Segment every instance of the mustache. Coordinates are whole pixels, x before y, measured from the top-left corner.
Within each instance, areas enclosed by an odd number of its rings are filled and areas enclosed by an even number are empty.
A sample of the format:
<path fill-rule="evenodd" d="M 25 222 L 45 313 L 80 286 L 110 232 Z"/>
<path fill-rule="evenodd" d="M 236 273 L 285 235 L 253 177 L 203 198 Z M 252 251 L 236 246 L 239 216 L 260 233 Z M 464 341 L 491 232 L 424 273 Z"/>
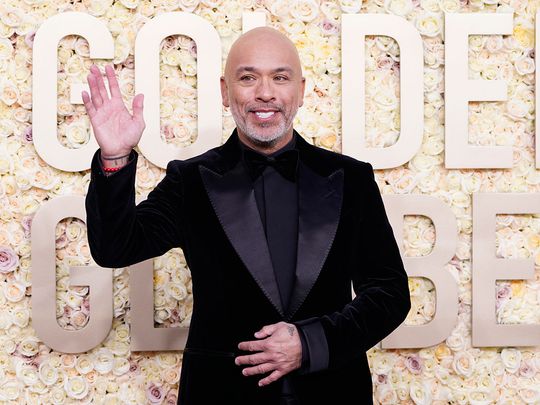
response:
<path fill-rule="evenodd" d="M 283 111 L 283 107 L 282 105 L 272 104 L 264 103 L 266 104 L 257 104 L 247 107 L 246 112 L 251 112 L 259 110 L 270 110 L 279 112 Z"/>

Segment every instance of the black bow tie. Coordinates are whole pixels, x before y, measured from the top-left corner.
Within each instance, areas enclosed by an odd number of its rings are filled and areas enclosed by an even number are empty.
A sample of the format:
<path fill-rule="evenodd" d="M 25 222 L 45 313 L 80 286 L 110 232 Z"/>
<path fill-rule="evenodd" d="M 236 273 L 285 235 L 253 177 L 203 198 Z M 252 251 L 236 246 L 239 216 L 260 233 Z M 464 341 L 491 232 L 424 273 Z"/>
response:
<path fill-rule="evenodd" d="M 296 178 L 298 162 L 298 151 L 293 149 L 285 151 L 275 156 L 265 156 L 245 148 L 244 153 L 244 161 L 253 180 L 257 179 L 259 177 L 266 167 L 271 166 L 289 181 L 296 182 Z"/>

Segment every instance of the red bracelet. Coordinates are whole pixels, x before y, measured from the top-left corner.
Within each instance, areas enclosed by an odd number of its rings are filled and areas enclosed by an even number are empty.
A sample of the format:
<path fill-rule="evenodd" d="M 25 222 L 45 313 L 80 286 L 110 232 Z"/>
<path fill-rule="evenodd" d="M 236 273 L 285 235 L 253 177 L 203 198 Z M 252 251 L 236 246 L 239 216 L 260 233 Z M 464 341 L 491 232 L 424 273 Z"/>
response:
<path fill-rule="evenodd" d="M 106 172 L 115 172 L 119 170 L 123 167 L 125 166 L 119 166 L 117 167 L 105 167 L 102 169 Z"/>

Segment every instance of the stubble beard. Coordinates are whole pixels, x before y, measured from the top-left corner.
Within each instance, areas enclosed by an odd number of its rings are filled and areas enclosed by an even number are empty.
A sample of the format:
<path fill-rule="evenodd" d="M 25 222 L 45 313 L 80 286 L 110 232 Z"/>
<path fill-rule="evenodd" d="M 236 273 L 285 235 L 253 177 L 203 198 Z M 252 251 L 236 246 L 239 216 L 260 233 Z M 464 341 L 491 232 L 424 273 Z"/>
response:
<path fill-rule="evenodd" d="M 231 105 L 231 111 L 234 120 L 239 130 L 255 145 L 264 149 L 268 149 L 273 148 L 280 139 L 287 134 L 292 126 L 292 123 L 298 109 L 292 110 L 287 116 L 281 108 L 278 113 L 284 113 L 284 120 L 281 120 L 272 133 L 263 135 L 259 132 L 259 128 L 266 128 L 275 125 L 263 123 L 260 125 L 256 125 L 248 124 L 246 120 L 240 115 L 237 105 Z"/>

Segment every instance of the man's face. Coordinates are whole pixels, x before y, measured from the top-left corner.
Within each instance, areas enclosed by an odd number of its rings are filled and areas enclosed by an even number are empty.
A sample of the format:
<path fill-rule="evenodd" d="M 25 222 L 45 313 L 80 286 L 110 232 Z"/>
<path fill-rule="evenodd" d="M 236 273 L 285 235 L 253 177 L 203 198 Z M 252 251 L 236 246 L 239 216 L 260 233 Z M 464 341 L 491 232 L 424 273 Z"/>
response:
<path fill-rule="evenodd" d="M 230 54 L 225 75 L 221 82 L 223 104 L 231 109 L 232 114 L 238 128 L 239 136 L 244 136 L 257 145 L 272 145 L 285 135 L 292 134 L 292 123 L 298 109 L 303 103 L 304 81 L 296 52 L 280 38 L 272 40 L 272 35 L 263 35 L 253 38 L 246 39 Z"/>

